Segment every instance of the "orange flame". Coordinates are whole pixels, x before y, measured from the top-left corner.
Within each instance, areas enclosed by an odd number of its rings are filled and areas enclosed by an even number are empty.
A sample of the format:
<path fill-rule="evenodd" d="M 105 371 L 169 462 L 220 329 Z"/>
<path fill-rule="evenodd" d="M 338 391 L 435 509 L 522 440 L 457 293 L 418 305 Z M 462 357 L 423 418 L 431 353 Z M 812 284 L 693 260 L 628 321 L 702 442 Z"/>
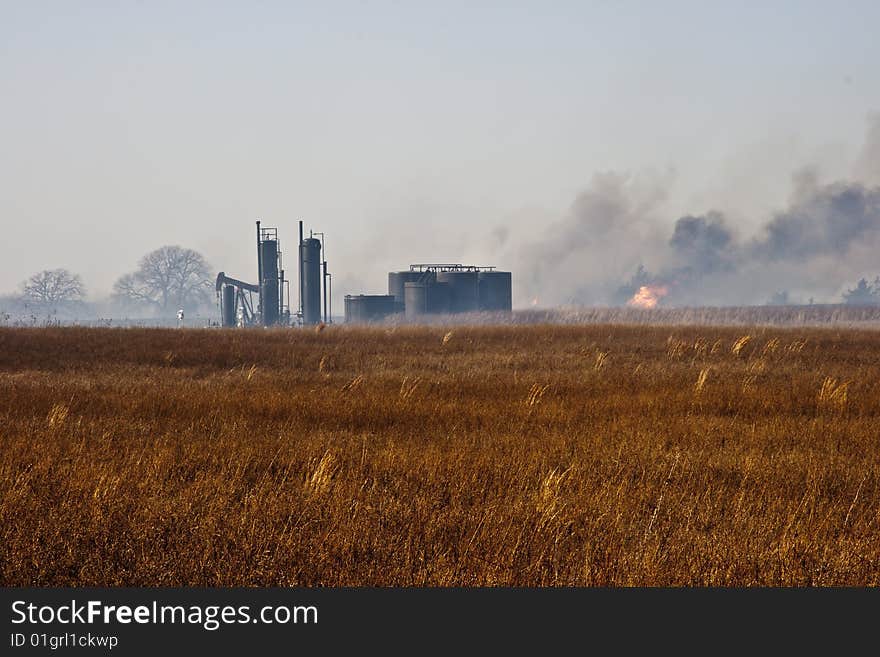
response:
<path fill-rule="evenodd" d="M 667 295 L 669 291 L 667 286 L 661 285 L 648 285 L 639 287 L 639 289 L 627 303 L 629 306 L 648 309 L 656 307 L 661 299 Z"/>

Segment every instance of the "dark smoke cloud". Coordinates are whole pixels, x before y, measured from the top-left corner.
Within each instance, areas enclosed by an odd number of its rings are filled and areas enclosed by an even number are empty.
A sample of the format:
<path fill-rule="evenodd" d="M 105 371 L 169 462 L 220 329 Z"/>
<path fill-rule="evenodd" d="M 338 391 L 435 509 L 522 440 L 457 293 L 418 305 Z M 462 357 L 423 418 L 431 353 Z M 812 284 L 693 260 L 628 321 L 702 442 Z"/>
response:
<path fill-rule="evenodd" d="M 663 180 L 653 179 L 653 185 L 637 184 L 634 178 L 611 173 L 599 176 L 577 197 L 566 219 L 549 231 L 551 236 L 529 250 L 539 261 L 532 261 L 530 283 L 534 289 L 565 291 L 553 300 L 591 305 L 623 302 L 641 284 L 664 284 L 670 290 L 665 302 L 669 305 L 732 305 L 761 304 L 773 300 L 841 302 L 843 292 L 862 277 L 873 279 L 880 271 L 880 186 L 870 183 L 874 166 L 880 184 L 880 117 L 874 117 L 857 168 L 867 180 L 822 183 L 814 170 L 804 169 L 793 177 L 793 193 L 787 207 L 771 216 L 753 236 L 741 239 L 720 210 L 679 218 L 665 237 L 659 232 L 658 203 L 664 196 Z"/>
<path fill-rule="evenodd" d="M 880 226 L 880 188 L 869 189 L 858 183 L 838 183 L 802 190 L 791 207 L 773 218 L 765 227 L 764 234 L 752 245 L 755 255 L 769 260 L 806 259 L 825 254 L 844 256 L 856 242 L 874 239 Z"/>
<path fill-rule="evenodd" d="M 723 215 L 717 212 L 711 212 L 704 216 L 686 216 L 677 220 L 669 244 L 678 259 L 685 263 L 683 270 L 695 273 L 705 273 L 730 269 L 733 265 L 730 250 L 734 242 L 733 232 L 726 226 Z"/>
<path fill-rule="evenodd" d="M 668 303 L 747 304 L 782 298 L 805 301 L 811 297 L 837 302 L 845 285 L 880 269 L 880 259 L 876 250 L 864 247 L 880 244 L 880 188 L 870 188 L 856 182 L 838 182 L 820 185 L 811 173 L 801 173 L 795 179 L 796 191 L 789 207 L 773 216 L 752 239 L 744 242 L 737 240 L 721 213 L 713 212 L 703 216 L 685 216 L 676 222 L 669 244 L 671 251 L 670 263 L 657 277 L 672 283 Z"/>

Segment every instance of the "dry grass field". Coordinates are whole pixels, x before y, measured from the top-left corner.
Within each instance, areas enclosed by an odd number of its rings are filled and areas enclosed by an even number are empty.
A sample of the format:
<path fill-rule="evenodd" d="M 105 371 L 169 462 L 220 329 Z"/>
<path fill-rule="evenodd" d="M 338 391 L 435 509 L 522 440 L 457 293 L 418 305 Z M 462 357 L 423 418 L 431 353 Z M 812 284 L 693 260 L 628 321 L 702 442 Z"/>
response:
<path fill-rule="evenodd" d="M 20 585 L 880 585 L 880 330 L 540 325 L 499 327 L 395 327 L 260 331 L 52 328 L 0 329 L 0 584 Z"/>

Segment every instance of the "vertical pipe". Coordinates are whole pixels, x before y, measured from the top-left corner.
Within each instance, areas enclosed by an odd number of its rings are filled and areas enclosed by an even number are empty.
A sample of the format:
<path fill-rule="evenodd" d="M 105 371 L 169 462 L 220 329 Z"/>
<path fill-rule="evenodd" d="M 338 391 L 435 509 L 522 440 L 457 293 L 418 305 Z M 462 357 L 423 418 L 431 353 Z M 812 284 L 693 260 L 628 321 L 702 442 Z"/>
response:
<path fill-rule="evenodd" d="M 323 269 L 323 281 L 322 279 L 323 286 L 323 290 L 324 322 L 326 325 L 329 321 L 328 312 L 328 307 L 327 272 L 327 262 L 325 259 L 322 263 Z"/>
<path fill-rule="evenodd" d="M 330 308 L 331 318 L 330 318 L 332 321 L 332 275 L 328 274 L 329 291 L 330 301 Z"/>
<path fill-rule="evenodd" d="M 297 251 L 298 251 L 299 271 L 299 313 L 301 320 L 304 316 L 303 297 L 303 261 L 302 257 L 303 235 L 303 223 L 301 219 L 299 222 L 299 245 Z"/>
<path fill-rule="evenodd" d="M 283 319 L 284 313 L 284 292 L 283 294 L 284 283 L 283 254 L 281 250 L 281 242 L 276 239 L 277 247 L 278 291 L 277 289 L 277 294 L 279 314 L 279 322 Z"/>
<path fill-rule="evenodd" d="M 280 271 L 279 298 L 279 317 L 284 317 L 284 292 L 285 274 L 283 268 Z"/>
<path fill-rule="evenodd" d="M 256 220 L 257 244 L 258 266 L 258 306 L 262 324 L 263 302 L 263 278 L 262 257 L 260 245 L 261 232 L 260 231 L 260 221 Z"/>

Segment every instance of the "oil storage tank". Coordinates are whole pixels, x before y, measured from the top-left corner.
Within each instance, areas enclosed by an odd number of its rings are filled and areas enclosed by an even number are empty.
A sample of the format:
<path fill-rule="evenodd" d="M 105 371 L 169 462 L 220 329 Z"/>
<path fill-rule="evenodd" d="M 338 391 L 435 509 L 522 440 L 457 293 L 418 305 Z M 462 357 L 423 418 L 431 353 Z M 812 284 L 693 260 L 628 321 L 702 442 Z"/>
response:
<path fill-rule="evenodd" d="M 320 323 L 322 319 L 321 302 L 321 287 L 322 281 L 321 266 L 321 240 L 311 237 L 302 240 L 300 244 L 301 287 L 303 323 L 307 325 L 312 325 Z"/>
<path fill-rule="evenodd" d="M 404 271 L 389 272 L 388 277 L 388 294 L 394 296 L 397 303 L 401 304 L 401 308 L 405 301 L 405 284 L 408 282 L 420 282 L 429 283 L 434 281 L 435 276 L 433 271 L 402 270 Z"/>
<path fill-rule="evenodd" d="M 428 313 L 428 295 L 429 283 L 415 282 L 410 281 L 404 284 L 405 312 L 406 319 L 412 319 Z"/>
<path fill-rule="evenodd" d="M 445 314 L 450 312 L 450 288 L 448 283 L 442 282 L 435 282 L 428 286 L 428 312 L 436 314 Z"/>
<path fill-rule="evenodd" d="M 449 291 L 449 312 L 453 313 L 468 312 L 474 312 L 479 310 L 478 272 L 473 270 L 438 271 L 436 279 L 438 283 L 447 283 Z"/>
<path fill-rule="evenodd" d="M 264 326 L 271 326 L 277 324 L 280 318 L 279 295 L 278 240 L 267 239 L 260 242 L 261 284 L 262 292 L 262 318 Z"/>
<path fill-rule="evenodd" d="M 381 320 L 395 313 L 396 308 L 394 295 L 345 295 L 344 300 L 345 323 L 367 323 Z"/>
<path fill-rule="evenodd" d="M 405 287 L 405 318 L 410 319 L 427 314 L 444 314 L 450 312 L 450 289 L 448 283 L 432 282 L 406 282 Z"/>
<path fill-rule="evenodd" d="M 493 271 L 479 271 L 478 278 L 479 309 L 483 311 L 496 312 L 510 312 L 512 308 L 512 284 L 510 272 Z"/>

